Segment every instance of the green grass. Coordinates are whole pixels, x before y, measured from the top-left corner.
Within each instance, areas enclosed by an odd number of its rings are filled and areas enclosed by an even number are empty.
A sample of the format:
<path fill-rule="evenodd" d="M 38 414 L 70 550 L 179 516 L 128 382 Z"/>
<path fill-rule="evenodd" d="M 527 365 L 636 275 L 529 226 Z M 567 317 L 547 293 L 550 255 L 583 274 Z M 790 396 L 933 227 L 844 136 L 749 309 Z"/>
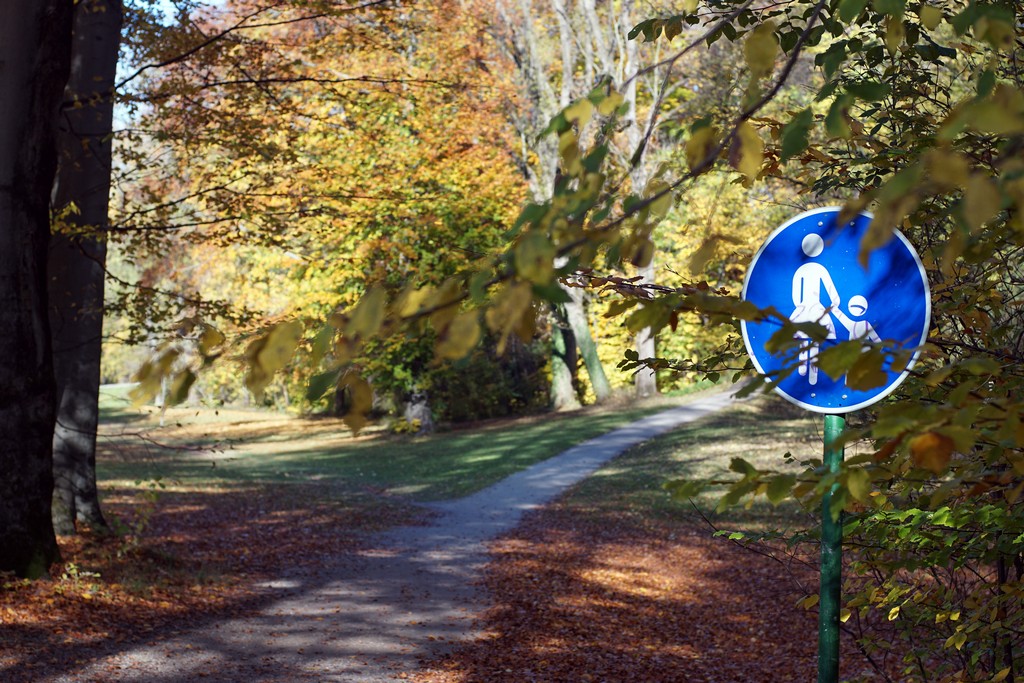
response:
<path fill-rule="evenodd" d="M 222 452 L 196 451 L 190 452 L 159 448 L 126 436 L 111 450 L 112 456 L 98 459 L 98 478 L 112 484 L 132 486 L 134 482 L 156 479 L 188 487 L 223 487 L 254 483 L 310 482 L 337 483 L 341 488 L 368 487 L 422 501 L 456 498 L 473 493 L 531 465 L 555 455 L 579 443 L 678 402 L 655 401 L 636 407 L 592 411 L 503 422 L 469 431 L 455 431 L 417 438 L 385 435 L 356 439 L 346 438 L 339 426 L 338 431 L 324 434 L 324 421 L 280 418 L 281 425 L 241 439 Z M 170 444 L 209 446 L 217 435 L 215 428 L 207 435 L 188 438 L 171 428 L 163 437 Z M 161 441 L 161 430 L 150 430 L 147 437 Z M 223 414 L 225 424 L 232 418 Z"/>
<path fill-rule="evenodd" d="M 100 420 L 103 424 L 126 423 L 134 422 L 144 418 L 144 412 L 134 408 L 128 394 L 133 384 L 117 384 L 115 385 L 101 385 L 99 392 L 99 410 Z"/>
<path fill-rule="evenodd" d="M 716 515 L 715 508 L 722 491 L 706 491 L 691 501 L 674 501 L 662 486 L 671 479 L 739 478 L 728 469 L 733 457 L 742 457 L 758 468 L 797 471 L 803 468 L 797 464 L 787 464 L 784 456 L 789 451 L 798 461 L 822 457 L 822 427 L 820 418 L 791 406 L 778 397 L 761 397 L 755 400 L 736 405 L 630 450 L 574 489 L 565 502 L 583 514 L 602 516 L 625 514 L 654 519 L 705 523 L 705 518 L 717 528 L 759 530 L 803 526 L 814 523 L 814 515 L 804 511 L 792 500 L 775 507 L 761 497 L 748 508 L 740 506 Z"/>

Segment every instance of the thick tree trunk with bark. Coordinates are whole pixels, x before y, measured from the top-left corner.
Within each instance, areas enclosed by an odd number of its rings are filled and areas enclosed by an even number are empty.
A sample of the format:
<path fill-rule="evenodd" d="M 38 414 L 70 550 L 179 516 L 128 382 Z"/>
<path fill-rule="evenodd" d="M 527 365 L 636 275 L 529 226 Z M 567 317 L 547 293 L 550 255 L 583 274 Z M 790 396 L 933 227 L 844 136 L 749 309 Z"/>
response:
<path fill-rule="evenodd" d="M 59 556 L 51 520 L 52 470 L 52 446 L 55 394 L 46 288 L 46 260 L 49 231 L 49 200 L 56 170 L 55 125 L 69 66 L 72 0 L 8 0 L 0 3 L 0 332 L 0 569 L 31 577 L 42 575 Z"/>
<path fill-rule="evenodd" d="M 63 216 L 50 244 L 49 261 L 50 315 L 58 398 L 56 426 L 53 439 L 54 477 L 53 523 L 58 534 L 74 534 L 77 522 L 104 529 L 108 527 L 100 511 L 95 472 L 95 455 L 102 332 L 104 280 L 111 166 L 113 94 L 122 19 L 121 0 L 82 0 L 75 6 L 72 65 L 59 124 L 58 146 L 59 166 L 54 192 L 54 210 Z"/>

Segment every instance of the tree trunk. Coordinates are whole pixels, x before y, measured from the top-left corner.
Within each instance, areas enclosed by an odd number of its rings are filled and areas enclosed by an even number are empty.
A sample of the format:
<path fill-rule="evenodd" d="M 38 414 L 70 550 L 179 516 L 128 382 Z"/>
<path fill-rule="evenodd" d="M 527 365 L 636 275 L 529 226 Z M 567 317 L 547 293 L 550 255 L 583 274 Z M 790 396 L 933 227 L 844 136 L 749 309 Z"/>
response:
<path fill-rule="evenodd" d="M 655 371 L 645 367 L 638 370 L 635 376 L 635 388 L 638 397 L 643 398 L 656 395 L 658 391 Z M 656 357 L 655 337 L 651 334 L 651 327 L 645 327 L 639 331 L 636 337 L 636 349 L 640 359 Z M 643 278 L 641 282 L 650 283 L 654 281 L 654 268 L 653 263 L 638 269 L 638 273 Z"/>
<path fill-rule="evenodd" d="M 557 411 L 572 410 L 579 408 L 580 404 L 576 394 L 574 382 L 577 361 L 576 340 L 569 326 L 565 310 L 560 306 L 554 306 L 553 316 L 554 322 L 552 333 L 552 352 L 551 361 L 552 371 L 551 398 L 552 408 Z"/>
<path fill-rule="evenodd" d="M 650 121 L 642 122 L 638 117 L 637 94 L 637 81 L 632 79 L 623 89 L 624 100 L 628 105 L 628 111 L 623 121 L 627 124 L 625 132 L 631 154 L 638 154 L 632 161 L 630 176 L 633 192 L 639 194 L 643 193 L 650 179 L 648 149 L 639 149 L 644 142 L 646 128 Z M 647 368 L 641 368 L 635 375 L 635 386 L 637 397 L 644 398 L 657 394 L 658 390 L 655 372 Z M 639 331 L 635 338 L 636 350 L 640 359 L 656 357 L 655 339 L 649 326 Z M 624 70 L 625 74 L 632 74 L 640 66 L 639 43 L 635 41 L 625 41 L 624 49 L 625 57 Z M 633 12 L 634 6 L 631 0 L 624 1 L 620 9 L 622 26 L 631 26 L 634 22 Z M 636 273 L 642 277 L 641 282 L 645 284 L 653 283 L 655 273 L 653 261 L 638 268 Z M 662 83 L 656 82 L 651 94 L 657 99 Z"/>
<path fill-rule="evenodd" d="M 597 352 L 597 346 L 593 338 L 584 308 L 583 299 L 583 291 L 577 288 L 565 288 L 572 300 L 564 304 L 567 321 L 575 341 L 579 353 L 582 357 L 590 379 L 597 403 L 605 401 L 611 394 L 610 384 Z"/>
<path fill-rule="evenodd" d="M 54 440 L 54 478 L 53 523 L 58 534 L 74 534 L 76 521 L 106 530 L 107 526 L 100 509 L 95 474 L 95 454 L 102 336 L 104 279 L 111 165 L 113 94 L 122 19 L 121 0 L 81 0 L 75 5 L 72 66 L 58 133 L 59 170 L 54 190 L 54 211 L 63 215 L 61 230 L 51 237 L 49 257 L 49 297 L 58 403 Z"/>
<path fill-rule="evenodd" d="M 72 0 L 6 0 L 0 7 L 0 224 L 0 442 L 0 571 L 14 571 L 18 576 L 36 577 L 44 574 L 59 555 L 51 519 L 52 465 L 55 391 L 46 286 L 46 262 L 49 231 L 49 200 L 56 169 L 55 124 L 69 68 Z"/>

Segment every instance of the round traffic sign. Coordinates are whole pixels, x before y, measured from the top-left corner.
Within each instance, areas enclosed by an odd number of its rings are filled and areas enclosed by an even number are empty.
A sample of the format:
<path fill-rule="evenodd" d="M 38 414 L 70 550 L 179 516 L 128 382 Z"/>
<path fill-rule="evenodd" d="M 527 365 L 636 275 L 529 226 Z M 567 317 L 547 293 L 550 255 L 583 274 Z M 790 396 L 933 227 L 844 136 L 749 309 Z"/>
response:
<path fill-rule="evenodd" d="M 887 244 L 871 252 L 866 269 L 859 262 L 860 244 L 873 217 L 863 212 L 844 224 L 837 223 L 839 207 L 828 207 L 808 211 L 789 220 L 771 234 L 753 257 L 743 286 L 742 298 L 762 309 L 773 308 L 782 316 L 794 322 L 816 322 L 826 329 L 826 341 L 816 341 L 801 332 L 793 336 L 796 343 L 777 355 L 766 350 L 770 338 L 783 326 L 778 319 L 742 323 L 743 340 L 758 372 L 775 381 L 784 369 L 797 368 L 782 380 L 775 390 L 786 399 L 809 410 L 822 413 L 846 413 L 871 405 L 888 395 L 904 380 L 917 357 L 916 349 L 926 340 L 930 318 L 930 299 L 926 273 L 917 253 L 900 231 Z M 881 368 L 887 378 L 883 385 L 867 390 L 849 388 L 846 375 L 833 380 L 816 366 L 818 353 L 841 342 L 853 340 L 881 343 L 887 351 L 915 350 L 908 366 L 894 370 L 888 358 Z"/>

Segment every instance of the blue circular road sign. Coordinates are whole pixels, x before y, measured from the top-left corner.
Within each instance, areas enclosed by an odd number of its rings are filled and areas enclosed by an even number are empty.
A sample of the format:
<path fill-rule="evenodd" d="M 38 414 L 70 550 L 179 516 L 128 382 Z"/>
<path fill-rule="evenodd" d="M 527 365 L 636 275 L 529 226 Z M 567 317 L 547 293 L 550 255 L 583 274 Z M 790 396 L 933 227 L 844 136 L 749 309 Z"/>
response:
<path fill-rule="evenodd" d="M 864 212 L 844 224 L 837 224 L 839 207 L 827 207 L 802 213 L 777 228 L 760 247 L 748 269 L 741 297 L 762 309 L 771 307 L 793 322 L 816 322 L 827 330 L 827 340 L 818 343 L 802 333 L 794 336 L 796 344 L 777 355 L 765 349 L 770 339 L 782 326 L 778 319 L 742 323 L 743 340 L 758 372 L 775 381 L 784 369 L 797 366 L 775 389 L 786 399 L 813 412 L 841 414 L 866 407 L 888 395 L 904 380 L 917 357 L 916 350 L 927 338 L 930 318 L 930 302 L 927 278 L 919 256 L 903 235 L 897 231 L 893 239 L 871 253 L 866 269 L 859 264 L 860 244 L 872 219 Z M 848 388 L 845 375 L 833 380 L 816 366 L 816 354 L 841 342 L 859 339 L 882 344 L 888 351 L 915 350 L 909 365 L 894 372 L 888 359 L 881 368 L 888 378 L 884 385 L 866 391 Z"/>

